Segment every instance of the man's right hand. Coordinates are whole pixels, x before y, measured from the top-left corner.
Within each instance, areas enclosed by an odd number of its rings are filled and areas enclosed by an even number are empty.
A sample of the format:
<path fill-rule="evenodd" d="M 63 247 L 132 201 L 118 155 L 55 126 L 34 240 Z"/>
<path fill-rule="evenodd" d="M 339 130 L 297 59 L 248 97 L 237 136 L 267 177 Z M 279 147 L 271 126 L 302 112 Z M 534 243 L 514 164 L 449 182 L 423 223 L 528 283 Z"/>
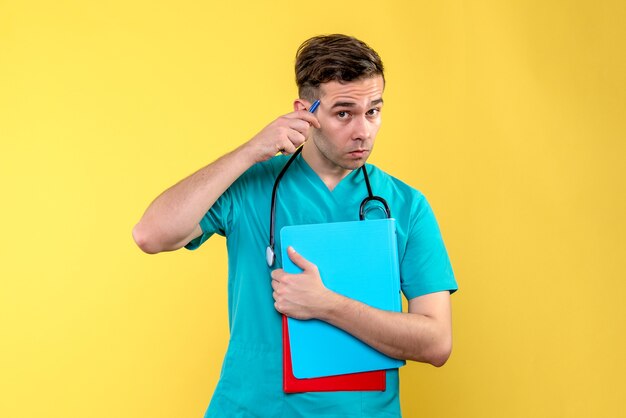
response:
<path fill-rule="evenodd" d="M 291 154 L 305 142 L 311 127 L 320 128 L 319 120 L 313 114 L 304 110 L 298 110 L 280 117 L 267 126 L 246 143 L 171 187 L 153 201 L 133 230 L 133 236 L 139 247 L 147 253 L 157 253 L 163 251 L 171 251 L 180 248 L 202 233 L 199 223 L 205 214 L 232 183 L 253 164 L 270 159 L 278 153 Z"/>
<path fill-rule="evenodd" d="M 305 110 L 299 110 L 282 116 L 273 121 L 246 143 L 244 146 L 250 154 L 255 163 L 265 161 L 273 157 L 279 152 L 286 155 L 293 154 L 297 148 L 305 142 L 309 135 L 309 130 L 311 126 L 319 129 L 320 125 L 315 115 Z"/>

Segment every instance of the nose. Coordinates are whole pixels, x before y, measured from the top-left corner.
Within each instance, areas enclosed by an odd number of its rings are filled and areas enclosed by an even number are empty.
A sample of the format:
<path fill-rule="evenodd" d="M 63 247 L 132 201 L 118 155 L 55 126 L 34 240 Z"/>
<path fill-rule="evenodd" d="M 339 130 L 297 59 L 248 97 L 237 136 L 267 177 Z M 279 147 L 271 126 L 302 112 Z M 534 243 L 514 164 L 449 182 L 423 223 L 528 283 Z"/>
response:
<path fill-rule="evenodd" d="M 370 135 L 370 129 L 369 122 L 364 115 L 357 117 L 353 118 L 352 140 L 361 140 L 363 141 L 369 139 Z"/>

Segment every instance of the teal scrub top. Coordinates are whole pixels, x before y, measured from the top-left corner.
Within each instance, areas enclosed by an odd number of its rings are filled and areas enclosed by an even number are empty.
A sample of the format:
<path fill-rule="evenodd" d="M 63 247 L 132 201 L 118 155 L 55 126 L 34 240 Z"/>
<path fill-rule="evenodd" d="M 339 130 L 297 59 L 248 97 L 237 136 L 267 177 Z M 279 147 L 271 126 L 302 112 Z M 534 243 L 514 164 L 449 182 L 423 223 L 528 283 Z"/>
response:
<path fill-rule="evenodd" d="M 368 194 L 361 170 L 352 171 L 331 192 L 301 156 L 297 157 L 282 179 L 278 189 L 276 201 L 276 264 L 271 268 L 267 266 L 265 252 L 268 244 L 271 194 L 275 179 L 287 160 L 284 155 L 252 166 L 221 196 L 200 222 L 203 234 L 185 247 L 194 250 L 215 233 L 227 237 L 228 263 L 228 311 L 230 338 L 219 381 L 204 417 L 238 417 L 287 418 L 310 417 L 342 418 L 357 417 L 400 417 L 398 370 L 387 371 L 387 386 L 385 392 L 313 392 L 297 394 L 285 394 L 282 389 L 282 333 L 281 316 L 274 308 L 270 274 L 273 269 L 282 267 L 279 232 L 282 226 L 359 220 L 359 204 Z M 421 193 L 372 165 L 366 164 L 373 193 L 386 199 L 397 225 L 401 281 L 401 288 L 407 299 L 439 291 L 455 291 L 457 286 L 446 250 L 432 210 Z"/>

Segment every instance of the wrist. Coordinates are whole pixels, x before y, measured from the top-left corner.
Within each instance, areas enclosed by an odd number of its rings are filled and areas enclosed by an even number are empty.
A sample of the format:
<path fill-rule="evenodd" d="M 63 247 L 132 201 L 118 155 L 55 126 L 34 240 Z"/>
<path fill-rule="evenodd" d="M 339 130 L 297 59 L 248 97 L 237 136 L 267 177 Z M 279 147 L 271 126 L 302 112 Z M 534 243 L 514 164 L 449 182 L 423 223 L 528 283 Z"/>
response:
<path fill-rule="evenodd" d="M 244 163 L 248 168 L 252 166 L 260 161 L 257 154 L 250 143 L 251 142 L 246 142 L 238 147 L 232 152 L 236 154 L 238 159 Z"/>
<path fill-rule="evenodd" d="M 346 298 L 326 288 L 325 292 L 320 299 L 321 301 L 317 314 L 315 316 L 319 319 L 325 322 L 332 323 L 334 322 L 334 318 L 338 315 L 343 304 L 343 300 Z"/>

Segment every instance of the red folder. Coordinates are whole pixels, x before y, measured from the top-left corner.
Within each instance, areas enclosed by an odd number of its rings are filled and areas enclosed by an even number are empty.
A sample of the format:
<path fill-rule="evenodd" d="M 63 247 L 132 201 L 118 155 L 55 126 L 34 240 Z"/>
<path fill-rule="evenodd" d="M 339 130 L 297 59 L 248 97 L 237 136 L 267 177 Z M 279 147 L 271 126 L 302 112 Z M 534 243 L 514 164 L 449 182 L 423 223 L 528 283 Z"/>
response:
<path fill-rule="evenodd" d="M 385 391 L 386 387 L 386 373 L 384 370 L 314 378 L 298 379 L 293 375 L 290 348 L 287 316 L 283 315 L 283 389 L 285 393 L 314 392 L 339 391 Z"/>

